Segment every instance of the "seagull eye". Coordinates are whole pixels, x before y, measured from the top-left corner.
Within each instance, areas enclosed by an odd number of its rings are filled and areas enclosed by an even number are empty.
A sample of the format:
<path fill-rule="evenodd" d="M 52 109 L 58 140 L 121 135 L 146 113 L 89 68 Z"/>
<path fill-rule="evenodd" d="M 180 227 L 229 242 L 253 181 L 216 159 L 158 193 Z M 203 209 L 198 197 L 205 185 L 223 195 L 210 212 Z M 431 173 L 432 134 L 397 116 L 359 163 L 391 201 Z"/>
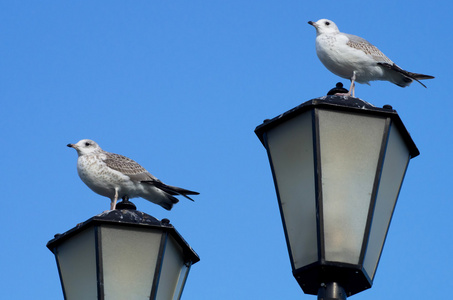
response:
<path fill-rule="evenodd" d="M 330 24 L 331 23 L 327 21 L 326 20 L 325 25 L 329 26 Z"/>
<path fill-rule="evenodd" d="M 90 144 L 91 143 L 87 142 L 86 141 L 85 146 L 90 146 Z"/>

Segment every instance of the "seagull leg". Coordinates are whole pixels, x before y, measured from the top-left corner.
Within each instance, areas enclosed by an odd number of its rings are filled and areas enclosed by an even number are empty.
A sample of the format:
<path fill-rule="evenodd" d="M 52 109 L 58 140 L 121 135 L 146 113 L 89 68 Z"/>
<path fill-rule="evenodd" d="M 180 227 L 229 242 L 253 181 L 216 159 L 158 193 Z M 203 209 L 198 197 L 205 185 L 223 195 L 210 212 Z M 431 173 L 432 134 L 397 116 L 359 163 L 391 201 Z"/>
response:
<path fill-rule="evenodd" d="M 351 85 L 348 93 L 350 96 L 352 92 L 352 97 L 355 97 L 355 85 L 356 75 L 356 71 L 353 71 L 353 75 L 350 80 L 351 80 Z"/>
<path fill-rule="evenodd" d="M 111 205 L 110 209 L 112 210 L 115 210 L 117 201 L 118 199 L 118 190 L 119 189 L 115 188 L 115 196 L 113 200 L 112 198 Z"/>
<path fill-rule="evenodd" d="M 356 71 L 353 71 L 353 74 L 351 78 L 350 77 L 351 84 L 348 92 L 346 93 L 335 93 L 335 95 L 342 96 L 350 96 L 355 97 L 355 85 L 356 75 Z"/>

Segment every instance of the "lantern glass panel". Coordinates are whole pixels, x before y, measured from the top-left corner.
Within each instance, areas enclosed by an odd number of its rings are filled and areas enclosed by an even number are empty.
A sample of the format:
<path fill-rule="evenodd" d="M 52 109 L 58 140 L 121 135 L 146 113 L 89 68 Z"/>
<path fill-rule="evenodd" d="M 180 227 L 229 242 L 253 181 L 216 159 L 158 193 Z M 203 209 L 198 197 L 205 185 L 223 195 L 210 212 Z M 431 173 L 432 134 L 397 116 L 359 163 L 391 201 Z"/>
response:
<path fill-rule="evenodd" d="M 80 299 L 93 300 L 97 300 L 97 292 L 96 261 L 95 238 L 94 228 L 92 227 L 81 232 L 77 235 L 61 243 L 56 250 L 56 257 L 63 282 L 63 288 L 66 296 L 66 300 L 75 300 Z M 79 288 L 83 285 L 83 289 Z"/>
<path fill-rule="evenodd" d="M 135 299 L 149 300 L 152 285 L 161 242 L 162 233 L 160 231 L 133 227 L 120 227 L 116 226 L 102 225 L 101 230 L 102 256 L 102 262 L 104 281 L 104 289 L 105 299 L 114 300 Z"/>
<path fill-rule="evenodd" d="M 282 217 L 293 266 L 293 270 L 318 261 L 316 207 L 314 159 L 313 150 L 313 124 L 311 112 L 306 112 L 283 123 L 267 132 L 267 142 L 274 178 L 276 184 Z"/>
<path fill-rule="evenodd" d="M 381 146 L 385 129 L 385 122 L 386 118 L 342 112 L 325 110 L 318 110 L 319 118 L 319 136 L 321 165 L 322 213 L 325 253 L 325 261 L 334 261 L 354 264 L 358 264 L 362 247 L 372 192 L 375 181 Z"/>
<path fill-rule="evenodd" d="M 371 280 L 373 280 L 376 269 L 384 243 L 393 212 L 402 183 L 410 158 L 409 150 L 397 129 L 396 126 L 391 126 L 387 144 L 386 153 L 381 176 L 380 181 L 376 204 L 374 211 L 373 222 L 371 227 L 369 241 L 367 247 L 367 251 L 364 263 L 364 268 Z"/>
<path fill-rule="evenodd" d="M 185 266 L 184 264 L 182 250 L 180 246 L 176 244 L 172 236 L 168 237 L 163 260 L 162 268 L 159 280 L 159 286 L 157 295 L 157 299 L 167 299 L 178 300 L 180 295 L 181 290 L 183 287 L 183 285 L 178 285 L 179 280 L 181 275 L 185 275 L 180 272 Z"/>
<path fill-rule="evenodd" d="M 191 269 L 191 264 L 184 264 L 181 269 L 181 271 L 177 284 L 176 290 L 179 295 L 176 295 L 175 293 L 175 299 L 180 299 L 181 296 L 189 273 L 190 267 Z"/>

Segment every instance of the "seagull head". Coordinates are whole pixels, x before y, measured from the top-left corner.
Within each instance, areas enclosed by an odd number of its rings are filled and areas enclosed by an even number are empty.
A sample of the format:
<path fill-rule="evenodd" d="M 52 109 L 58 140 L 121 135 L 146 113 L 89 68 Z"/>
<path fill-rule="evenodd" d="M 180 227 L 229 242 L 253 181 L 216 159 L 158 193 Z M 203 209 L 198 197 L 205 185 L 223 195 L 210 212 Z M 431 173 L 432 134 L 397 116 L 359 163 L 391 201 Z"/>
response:
<path fill-rule="evenodd" d="M 339 33 L 339 30 L 335 23 L 333 21 L 326 19 L 321 19 L 316 22 L 310 21 L 307 23 L 315 27 L 317 32 L 317 35 L 324 34 Z"/>
<path fill-rule="evenodd" d="M 84 140 L 81 140 L 75 144 L 68 144 L 67 146 L 75 149 L 77 152 L 79 156 L 87 154 L 89 154 L 97 152 L 102 151 L 102 150 L 99 145 L 95 142 L 91 140 L 87 139 L 82 139 Z"/>

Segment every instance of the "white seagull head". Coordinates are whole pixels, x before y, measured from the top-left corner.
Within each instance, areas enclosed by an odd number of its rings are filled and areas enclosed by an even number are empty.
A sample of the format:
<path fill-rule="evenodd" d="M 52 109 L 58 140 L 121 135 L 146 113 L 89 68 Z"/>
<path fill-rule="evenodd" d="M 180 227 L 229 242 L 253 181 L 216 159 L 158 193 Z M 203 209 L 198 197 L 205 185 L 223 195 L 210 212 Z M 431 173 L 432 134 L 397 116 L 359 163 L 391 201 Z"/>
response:
<path fill-rule="evenodd" d="M 339 32 L 339 30 L 337 26 L 333 21 L 326 19 L 321 19 L 316 22 L 310 21 L 308 23 L 316 28 L 317 35 L 324 34 L 340 33 Z"/>
<path fill-rule="evenodd" d="M 102 151 L 102 150 L 98 144 L 92 140 L 88 139 L 85 139 L 81 140 L 75 144 L 68 144 L 67 146 L 75 149 L 77 152 L 79 156 L 98 152 Z"/>

